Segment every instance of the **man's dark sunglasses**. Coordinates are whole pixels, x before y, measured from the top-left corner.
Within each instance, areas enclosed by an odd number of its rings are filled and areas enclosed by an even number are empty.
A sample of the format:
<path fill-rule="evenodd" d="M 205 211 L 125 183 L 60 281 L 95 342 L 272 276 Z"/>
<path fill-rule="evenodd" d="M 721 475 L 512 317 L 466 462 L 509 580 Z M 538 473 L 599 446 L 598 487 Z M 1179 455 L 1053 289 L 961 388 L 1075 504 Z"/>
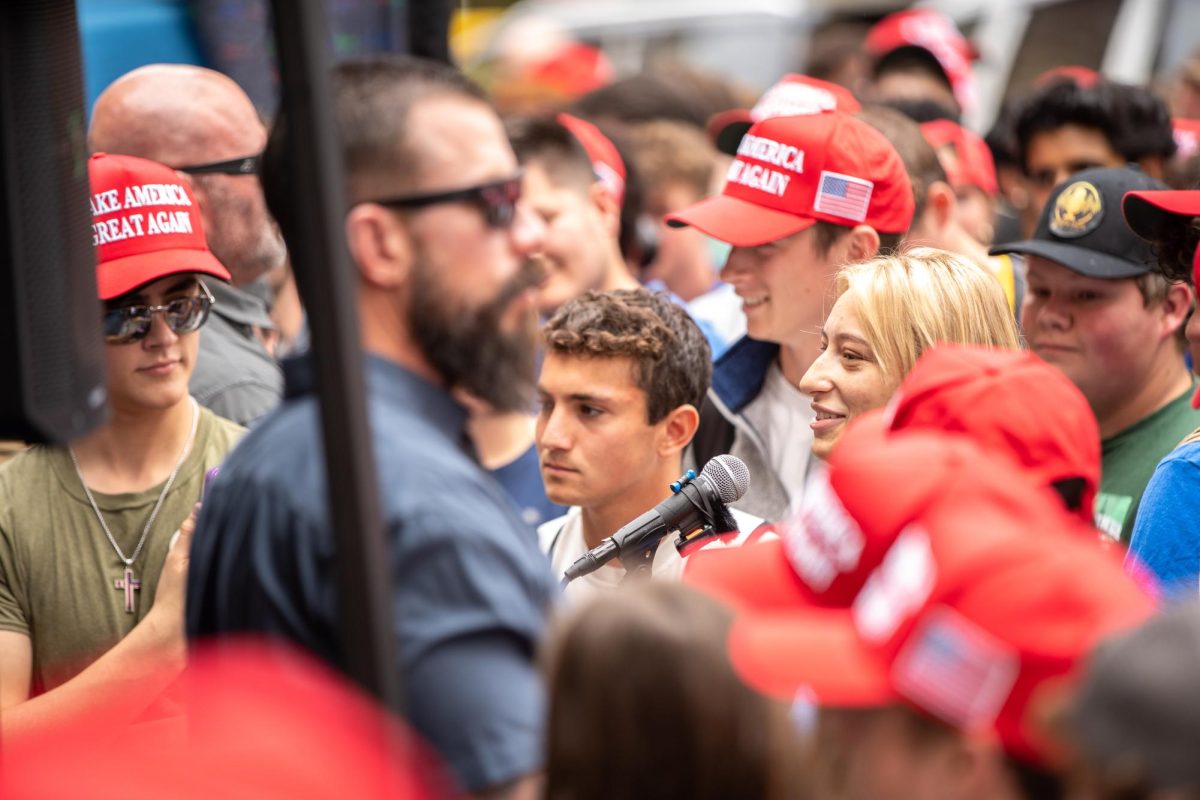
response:
<path fill-rule="evenodd" d="M 261 153 L 256 155 L 248 156 L 222 161 L 190 166 L 176 167 L 177 171 L 191 175 L 219 174 L 232 175 L 256 175 L 259 171 L 261 160 Z"/>
<path fill-rule="evenodd" d="M 111 344 L 124 344 L 139 341 L 147 336 L 151 330 L 154 314 L 162 313 L 165 321 L 171 331 L 178 335 L 194 332 L 204 325 L 215 300 L 203 282 L 197 281 L 201 293 L 194 296 L 178 298 L 161 305 L 140 305 L 106 308 L 103 315 L 103 327 L 106 343 Z"/>
<path fill-rule="evenodd" d="M 380 205 L 399 208 L 420 208 L 438 204 L 457 202 L 471 202 L 481 207 L 487 225 L 494 228 L 506 228 L 511 226 L 515 217 L 517 203 L 521 195 L 521 173 L 500 181 L 444 192 L 386 198 L 367 201 Z"/>

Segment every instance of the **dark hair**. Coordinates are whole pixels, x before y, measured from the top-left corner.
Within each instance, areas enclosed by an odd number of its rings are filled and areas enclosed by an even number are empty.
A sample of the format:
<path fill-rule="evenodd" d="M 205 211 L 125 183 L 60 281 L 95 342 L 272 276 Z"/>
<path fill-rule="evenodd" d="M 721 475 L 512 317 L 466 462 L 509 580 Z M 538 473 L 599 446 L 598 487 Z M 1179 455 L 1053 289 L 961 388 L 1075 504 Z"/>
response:
<path fill-rule="evenodd" d="M 1028 800 L 1064 800 L 1066 793 L 1065 781 L 1057 774 L 1006 753 L 1004 761 L 1010 775 L 1014 778 L 1022 796 Z"/>
<path fill-rule="evenodd" d="M 953 110 L 934 100 L 923 98 L 887 98 L 881 100 L 878 104 L 894 109 L 910 119 L 917 123 L 923 123 L 940 120 L 949 120 L 958 123 L 960 118 Z"/>
<path fill-rule="evenodd" d="M 905 45 L 894 49 L 877 59 L 872 69 L 872 77 L 877 80 L 884 74 L 892 73 L 917 74 L 932 77 L 948 89 L 953 90 L 953 86 L 948 75 L 935 56 L 929 51 L 922 47 L 911 45 Z"/>
<path fill-rule="evenodd" d="M 564 304 L 544 326 L 543 335 L 549 353 L 598 358 L 629 357 L 636 363 L 635 382 L 646 394 L 648 422 L 654 425 L 677 407 L 688 404 L 700 409 L 711 381 L 711 351 L 703 334 L 684 308 L 673 302 L 663 293 L 654 293 L 641 288 L 604 292 L 591 291 Z"/>
<path fill-rule="evenodd" d="M 824 256 L 840 239 L 851 231 L 851 227 L 822 220 L 818 220 L 813 227 L 815 231 L 815 246 L 818 254 Z M 880 241 L 879 254 L 884 255 L 895 252 L 899 247 L 905 234 L 877 232 Z"/>
<path fill-rule="evenodd" d="M 1027 168 L 1030 144 L 1037 135 L 1054 131 L 1070 124 L 1099 131 L 1108 141 L 1112 148 L 1127 161 L 1136 162 L 1148 156 L 1159 156 L 1165 159 L 1173 155 L 1176 148 L 1169 111 L 1164 102 L 1144 87 L 1102 80 L 1085 87 L 1072 80 L 1064 78 L 1052 81 L 1036 89 L 1022 101 L 1016 113 L 1014 125 L 1021 166 Z"/>
<path fill-rule="evenodd" d="M 703 129 L 712 114 L 731 109 L 751 106 L 755 99 L 744 95 L 721 78 L 680 65 L 674 64 L 621 79 L 586 94 L 577 100 L 572 107 L 572 112 L 590 119 L 607 119 L 628 124 L 663 119 L 684 122 Z"/>
<path fill-rule="evenodd" d="M 596 181 L 597 177 L 590 157 L 580 141 L 552 115 L 511 117 L 506 122 L 507 135 L 519 161 L 523 166 L 534 161 L 559 185 L 583 188 L 588 187 Z"/>
<path fill-rule="evenodd" d="M 873 127 L 885 136 L 900 156 L 910 180 L 914 197 L 913 221 L 919 220 L 924 212 L 928 187 L 934 182 L 947 182 L 947 177 L 935 150 L 924 137 L 918 124 L 896 109 L 876 105 L 863 108 L 856 116 Z"/>
<path fill-rule="evenodd" d="M 783 706 L 754 693 L 737 678 L 727 657 L 725 642 L 733 619 L 731 610 L 685 584 L 669 582 L 646 582 L 625 586 L 578 610 L 554 631 L 545 655 L 549 690 L 545 799 L 556 800 L 691 798 L 695 800 L 734 800 L 804 796 L 797 754 L 801 751 Z"/>
<path fill-rule="evenodd" d="M 334 68 L 331 82 L 335 121 L 341 146 L 341 156 L 351 202 L 382 194 L 395 194 L 404 190 L 420 157 L 408 146 L 407 121 L 412 108 L 421 100 L 435 96 L 454 96 L 484 104 L 488 102 L 481 89 L 457 70 L 441 63 L 408 56 L 377 56 L 343 61 Z M 263 156 L 260 176 L 267 206 L 278 223 L 289 250 L 297 244 L 296 222 L 290 218 L 290 173 L 286 158 L 288 142 L 288 121 L 282 109 L 274 121 Z"/>

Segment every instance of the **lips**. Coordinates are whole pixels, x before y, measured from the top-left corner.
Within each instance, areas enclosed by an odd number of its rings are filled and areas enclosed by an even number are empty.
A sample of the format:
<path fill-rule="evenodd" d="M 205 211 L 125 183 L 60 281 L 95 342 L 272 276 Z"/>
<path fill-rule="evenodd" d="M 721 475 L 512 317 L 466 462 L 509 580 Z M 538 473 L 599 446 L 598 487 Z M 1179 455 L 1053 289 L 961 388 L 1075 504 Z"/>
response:
<path fill-rule="evenodd" d="M 155 375 L 160 375 L 168 373 L 182 362 L 178 359 L 159 362 L 141 368 L 137 371 Z"/>
<path fill-rule="evenodd" d="M 811 429 L 817 434 L 837 427 L 844 423 L 847 418 L 846 414 L 840 413 L 815 403 L 811 406 L 816 418 L 810 424 Z"/>

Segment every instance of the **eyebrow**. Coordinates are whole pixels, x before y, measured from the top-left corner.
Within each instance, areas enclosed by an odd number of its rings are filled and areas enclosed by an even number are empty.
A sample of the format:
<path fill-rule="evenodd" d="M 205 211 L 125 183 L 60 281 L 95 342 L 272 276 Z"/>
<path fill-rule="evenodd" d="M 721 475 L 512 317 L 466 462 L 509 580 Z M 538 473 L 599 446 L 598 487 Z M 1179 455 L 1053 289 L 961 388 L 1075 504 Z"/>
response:
<path fill-rule="evenodd" d="M 870 343 L 862 337 L 848 333 L 839 333 L 834 339 L 838 341 L 849 341 L 860 344 L 868 348 L 871 347 Z"/>
<path fill-rule="evenodd" d="M 569 393 L 565 399 L 569 401 L 587 403 L 609 403 L 613 402 L 614 398 L 610 396 L 581 393 Z M 543 387 L 539 386 L 537 389 L 538 394 L 542 396 L 551 396 L 554 394 Z"/>
<path fill-rule="evenodd" d="M 164 296 L 187 290 L 198 284 L 199 280 L 189 274 L 162 292 Z M 144 292 L 140 292 L 129 297 L 129 302 L 123 302 L 122 305 L 143 305 L 148 304 L 148 297 Z"/>

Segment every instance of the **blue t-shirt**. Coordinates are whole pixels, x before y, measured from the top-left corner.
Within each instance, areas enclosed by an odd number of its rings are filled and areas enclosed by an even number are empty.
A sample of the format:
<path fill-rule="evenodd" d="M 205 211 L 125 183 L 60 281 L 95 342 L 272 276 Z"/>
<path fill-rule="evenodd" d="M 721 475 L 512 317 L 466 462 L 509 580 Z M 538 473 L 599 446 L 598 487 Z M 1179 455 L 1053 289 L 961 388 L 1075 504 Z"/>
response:
<path fill-rule="evenodd" d="M 1153 573 L 1159 581 L 1164 595 L 1169 598 L 1195 598 L 1200 591 L 1200 514 L 1196 514 L 1196 501 L 1200 496 L 1200 442 L 1191 442 L 1178 446 L 1158 464 L 1142 496 L 1126 559 L 1134 559 Z"/>
<path fill-rule="evenodd" d="M 513 462 L 490 472 L 491 474 L 506 491 L 516 506 L 519 515 L 525 523 L 534 528 L 546 521 L 566 515 L 567 507 L 555 504 L 547 497 L 538 459 L 536 444 L 533 444 Z"/>
<path fill-rule="evenodd" d="M 392 614 L 408 723 L 434 746 L 468 792 L 499 785 L 541 768 L 544 696 L 533 658 L 557 587 L 532 530 L 519 520 L 508 497 L 474 460 L 464 429 L 467 412 L 444 391 L 393 363 L 373 357 L 367 359 L 368 410 L 390 556 Z M 226 461 L 206 496 L 191 554 L 187 592 L 187 631 L 190 638 L 237 632 L 266 633 L 289 640 L 342 669 L 333 534 L 330 526 L 324 457 L 310 362 L 300 358 L 285 365 L 287 389 L 283 406 L 263 419 Z"/>

